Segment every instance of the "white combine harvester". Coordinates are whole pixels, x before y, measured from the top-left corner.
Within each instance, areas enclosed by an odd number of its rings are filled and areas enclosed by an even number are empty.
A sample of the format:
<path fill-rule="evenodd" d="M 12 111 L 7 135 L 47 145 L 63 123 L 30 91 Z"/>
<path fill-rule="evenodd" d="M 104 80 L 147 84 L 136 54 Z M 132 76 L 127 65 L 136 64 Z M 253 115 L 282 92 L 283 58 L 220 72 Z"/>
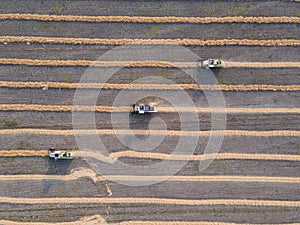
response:
<path fill-rule="evenodd" d="M 56 159 L 54 160 L 61 159 L 73 159 L 73 154 L 71 152 L 63 150 L 57 150 L 53 148 L 49 148 L 49 157 L 52 159 Z"/>
<path fill-rule="evenodd" d="M 225 64 L 223 60 L 219 59 L 210 58 L 210 59 L 204 61 L 201 59 L 200 58 L 199 66 L 201 69 L 204 68 L 208 69 L 209 67 L 210 69 L 217 68 L 223 68 Z"/>
<path fill-rule="evenodd" d="M 155 107 L 143 104 L 144 103 L 142 103 L 138 105 L 134 104 L 133 107 L 133 113 L 138 114 L 152 113 L 157 112 Z"/>

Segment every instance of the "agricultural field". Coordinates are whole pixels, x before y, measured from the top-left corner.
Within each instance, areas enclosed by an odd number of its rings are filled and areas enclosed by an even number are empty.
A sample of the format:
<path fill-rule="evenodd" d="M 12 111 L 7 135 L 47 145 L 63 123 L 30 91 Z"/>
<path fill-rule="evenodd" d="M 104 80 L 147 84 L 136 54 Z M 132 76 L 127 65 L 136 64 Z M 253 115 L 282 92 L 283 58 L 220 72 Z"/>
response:
<path fill-rule="evenodd" d="M 0 12 L 0 224 L 114 224 L 131 225 L 236 224 L 300 224 L 300 22 L 300 1 L 187 0 L 140 1 L 118 0 L 40 0 L 1 0 Z M 157 113 L 140 115 L 130 113 L 133 104 L 139 101 L 154 105 Z M 72 151 L 73 159 L 50 159 L 48 148 Z M 202 60 L 212 58 L 224 60 L 225 67 L 210 69 L 200 67 Z"/>

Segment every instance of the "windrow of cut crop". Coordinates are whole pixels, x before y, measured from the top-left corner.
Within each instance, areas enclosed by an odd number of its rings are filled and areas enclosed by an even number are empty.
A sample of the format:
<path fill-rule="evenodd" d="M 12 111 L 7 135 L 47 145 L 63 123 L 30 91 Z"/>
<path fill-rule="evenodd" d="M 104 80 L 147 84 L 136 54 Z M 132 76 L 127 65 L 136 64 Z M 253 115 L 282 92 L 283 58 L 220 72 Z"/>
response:
<path fill-rule="evenodd" d="M 94 134 L 103 135 L 127 135 L 131 132 L 134 135 L 151 135 L 174 136 L 234 136 L 242 136 L 265 137 L 269 137 L 273 136 L 274 137 L 279 136 L 296 137 L 300 136 L 300 131 L 296 130 L 281 130 L 263 131 L 241 130 L 227 130 L 197 131 L 189 131 L 167 130 L 115 130 L 111 129 L 91 130 L 61 130 L 39 129 L 0 129 L 0 135 L 14 135 L 19 134 L 19 135 L 23 134 L 48 135 L 60 136 L 77 135 L 96 135 Z"/>
<path fill-rule="evenodd" d="M 77 38 L 55 37 L 49 37 L 27 36 L 0 36 L 0 42 L 7 43 L 21 42 L 28 43 L 35 43 L 58 44 L 70 44 L 103 45 L 122 45 L 126 44 L 139 45 L 171 45 L 194 46 L 300 46 L 300 40 L 294 39 L 255 40 L 253 39 L 228 39 L 212 40 L 190 39 L 186 38 L 182 39 L 112 39 L 90 38 Z"/>
<path fill-rule="evenodd" d="M 56 82 L 20 82 L 0 81 L 0 87 L 13 88 L 49 88 L 62 89 L 60 88 L 69 89 L 115 89 L 120 90 L 124 89 L 135 90 L 191 90 L 224 91 L 300 91 L 300 85 L 271 85 L 263 84 L 241 85 L 234 85 L 214 84 L 210 85 L 188 84 L 130 84 L 108 83 L 78 83 Z"/>
<path fill-rule="evenodd" d="M 269 224 L 239 223 L 229 222 L 225 222 L 195 221 L 149 221 L 145 220 L 141 221 L 137 220 L 132 220 L 128 221 L 124 221 L 118 222 L 118 225 L 269 225 Z M 115 223 L 111 223 L 105 222 L 105 219 L 100 215 L 94 215 L 92 216 L 88 216 L 75 221 L 68 222 L 50 223 L 55 225 L 55 224 L 60 225 L 83 225 L 87 224 L 108 225 L 115 225 Z M 30 224 L 27 222 L 16 221 L 4 220 L 0 220 L 1 225 L 2 224 L 9 225 L 49 225 L 51 224 L 46 222 L 30 222 Z M 285 223 L 285 225 L 297 225 L 299 224 L 293 223 Z"/>
<path fill-rule="evenodd" d="M 98 198 L 88 197 L 50 198 L 24 198 L 16 197 L 18 198 L 10 197 L 0 197 L 0 203 L 21 204 L 79 204 L 89 203 L 110 204 L 159 204 L 166 205 L 164 204 L 177 205 L 223 205 L 234 206 L 232 205 L 241 206 L 252 206 L 259 207 L 263 206 L 276 207 L 300 207 L 300 201 L 269 200 L 261 200 L 239 199 L 185 199 L 163 198 L 129 198 L 131 197 L 116 198 L 112 197 L 108 198 Z"/>
<path fill-rule="evenodd" d="M 94 182 L 106 180 L 142 180 L 164 180 L 180 182 L 252 182 L 275 183 L 300 183 L 300 178 L 296 177 L 277 177 L 255 176 L 206 176 L 181 176 L 175 175 L 170 178 L 166 176 L 145 176 L 123 175 L 106 175 L 105 177 L 101 176 L 97 176 L 94 171 L 82 168 L 82 169 L 75 171 L 68 175 L 55 175 L 33 174 L 28 174 L 6 175 L 0 175 L 0 180 L 4 181 L 13 180 L 60 180 L 69 181 L 78 179 L 82 177 L 87 177 L 91 178 Z"/>
<path fill-rule="evenodd" d="M 7 65 L 15 65 L 38 66 L 81 66 L 86 67 L 90 66 L 95 67 L 129 67 L 133 68 L 138 67 L 149 67 L 172 68 L 194 68 L 199 67 L 199 63 L 195 62 L 177 62 L 155 61 L 136 61 L 138 62 L 130 61 L 101 61 L 79 60 L 51 60 L 29 59 L 7 58 L 0 58 L 0 64 Z M 235 67 L 262 68 L 300 68 L 300 62 L 229 62 L 225 61 L 225 68 Z"/>
<path fill-rule="evenodd" d="M 89 154 L 90 157 L 94 157 L 101 160 L 101 161 L 113 163 L 122 158 L 131 158 L 154 159 L 162 160 L 183 161 L 200 161 L 209 159 L 230 160 L 234 159 L 239 160 L 251 160 L 286 161 L 300 161 L 300 155 L 275 154 L 258 154 L 236 153 L 219 153 L 215 154 L 193 155 L 187 155 L 171 154 L 148 152 L 141 152 L 130 150 L 121 151 L 112 153 L 109 155 L 110 161 L 104 160 L 104 156 L 100 156 L 100 153 L 94 154 Z M 0 150 L 0 157 L 45 157 L 49 155 L 48 150 Z M 73 153 L 76 158 L 82 156 L 82 152 L 75 151 Z"/>
<path fill-rule="evenodd" d="M 93 22 L 91 23 L 99 22 L 138 23 L 189 23 L 198 24 L 221 23 L 284 23 L 300 23 L 300 17 L 289 17 L 285 16 L 271 17 L 266 17 L 260 16 L 256 17 L 250 16 L 247 17 L 241 16 L 211 17 L 180 17 L 170 16 L 158 17 L 136 16 L 93 16 L 71 15 L 58 15 L 36 14 L 25 14 L 13 13 L 11 14 L 0 14 L 0 20 L 25 20 L 48 21 L 53 21 L 60 22 L 58 21 L 71 22 Z"/>
<path fill-rule="evenodd" d="M 87 111 L 91 111 L 108 113 L 121 112 L 130 112 L 132 108 L 129 106 L 92 106 L 70 105 L 50 105 L 28 104 L 0 104 L 0 111 L 23 111 L 58 112 Z M 218 113 L 239 114 L 269 114 L 273 113 L 298 114 L 300 113 L 300 108 L 207 108 L 185 107 L 178 107 L 156 106 L 158 112 L 163 113 L 189 112 L 202 113 L 210 113 L 214 112 Z"/>

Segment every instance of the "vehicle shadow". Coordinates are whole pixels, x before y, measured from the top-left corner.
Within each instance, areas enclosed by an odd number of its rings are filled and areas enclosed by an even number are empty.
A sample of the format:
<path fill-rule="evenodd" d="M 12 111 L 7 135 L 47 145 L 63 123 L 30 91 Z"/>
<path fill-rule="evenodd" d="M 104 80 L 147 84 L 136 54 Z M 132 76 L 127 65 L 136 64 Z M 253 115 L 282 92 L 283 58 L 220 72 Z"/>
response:
<path fill-rule="evenodd" d="M 48 157 L 47 156 L 48 165 L 47 170 L 45 174 L 48 175 L 66 175 L 70 173 L 71 164 L 73 160 L 71 159 L 63 159 L 55 160 Z M 61 185 L 65 182 L 61 180 L 48 180 L 46 179 L 42 181 L 43 192 L 44 194 L 48 194 L 51 187 L 59 185 Z"/>

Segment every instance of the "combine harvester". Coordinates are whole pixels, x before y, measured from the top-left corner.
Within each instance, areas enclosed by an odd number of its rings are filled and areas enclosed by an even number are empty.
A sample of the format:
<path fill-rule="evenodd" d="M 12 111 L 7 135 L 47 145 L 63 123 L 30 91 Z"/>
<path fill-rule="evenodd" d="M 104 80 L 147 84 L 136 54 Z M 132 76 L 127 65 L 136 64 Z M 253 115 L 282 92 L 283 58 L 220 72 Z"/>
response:
<path fill-rule="evenodd" d="M 63 150 L 57 150 L 53 148 L 49 148 L 49 155 L 50 159 L 56 159 L 54 160 L 61 159 L 73 159 L 73 154 L 70 152 Z"/>
<path fill-rule="evenodd" d="M 212 58 L 209 59 L 204 61 L 200 58 L 200 61 L 199 66 L 201 69 L 204 68 L 208 69 L 209 67 L 210 69 L 217 68 L 223 68 L 225 65 L 224 61 L 220 59 L 216 59 Z"/>
<path fill-rule="evenodd" d="M 132 105 L 133 109 L 133 112 L 131 112 L 135 114 L 139 114 L 152 113 L 157 112 L 155 107 L 143 104 L 144 103 L 142 103 L 138 105 L 134 104 Z"/>

